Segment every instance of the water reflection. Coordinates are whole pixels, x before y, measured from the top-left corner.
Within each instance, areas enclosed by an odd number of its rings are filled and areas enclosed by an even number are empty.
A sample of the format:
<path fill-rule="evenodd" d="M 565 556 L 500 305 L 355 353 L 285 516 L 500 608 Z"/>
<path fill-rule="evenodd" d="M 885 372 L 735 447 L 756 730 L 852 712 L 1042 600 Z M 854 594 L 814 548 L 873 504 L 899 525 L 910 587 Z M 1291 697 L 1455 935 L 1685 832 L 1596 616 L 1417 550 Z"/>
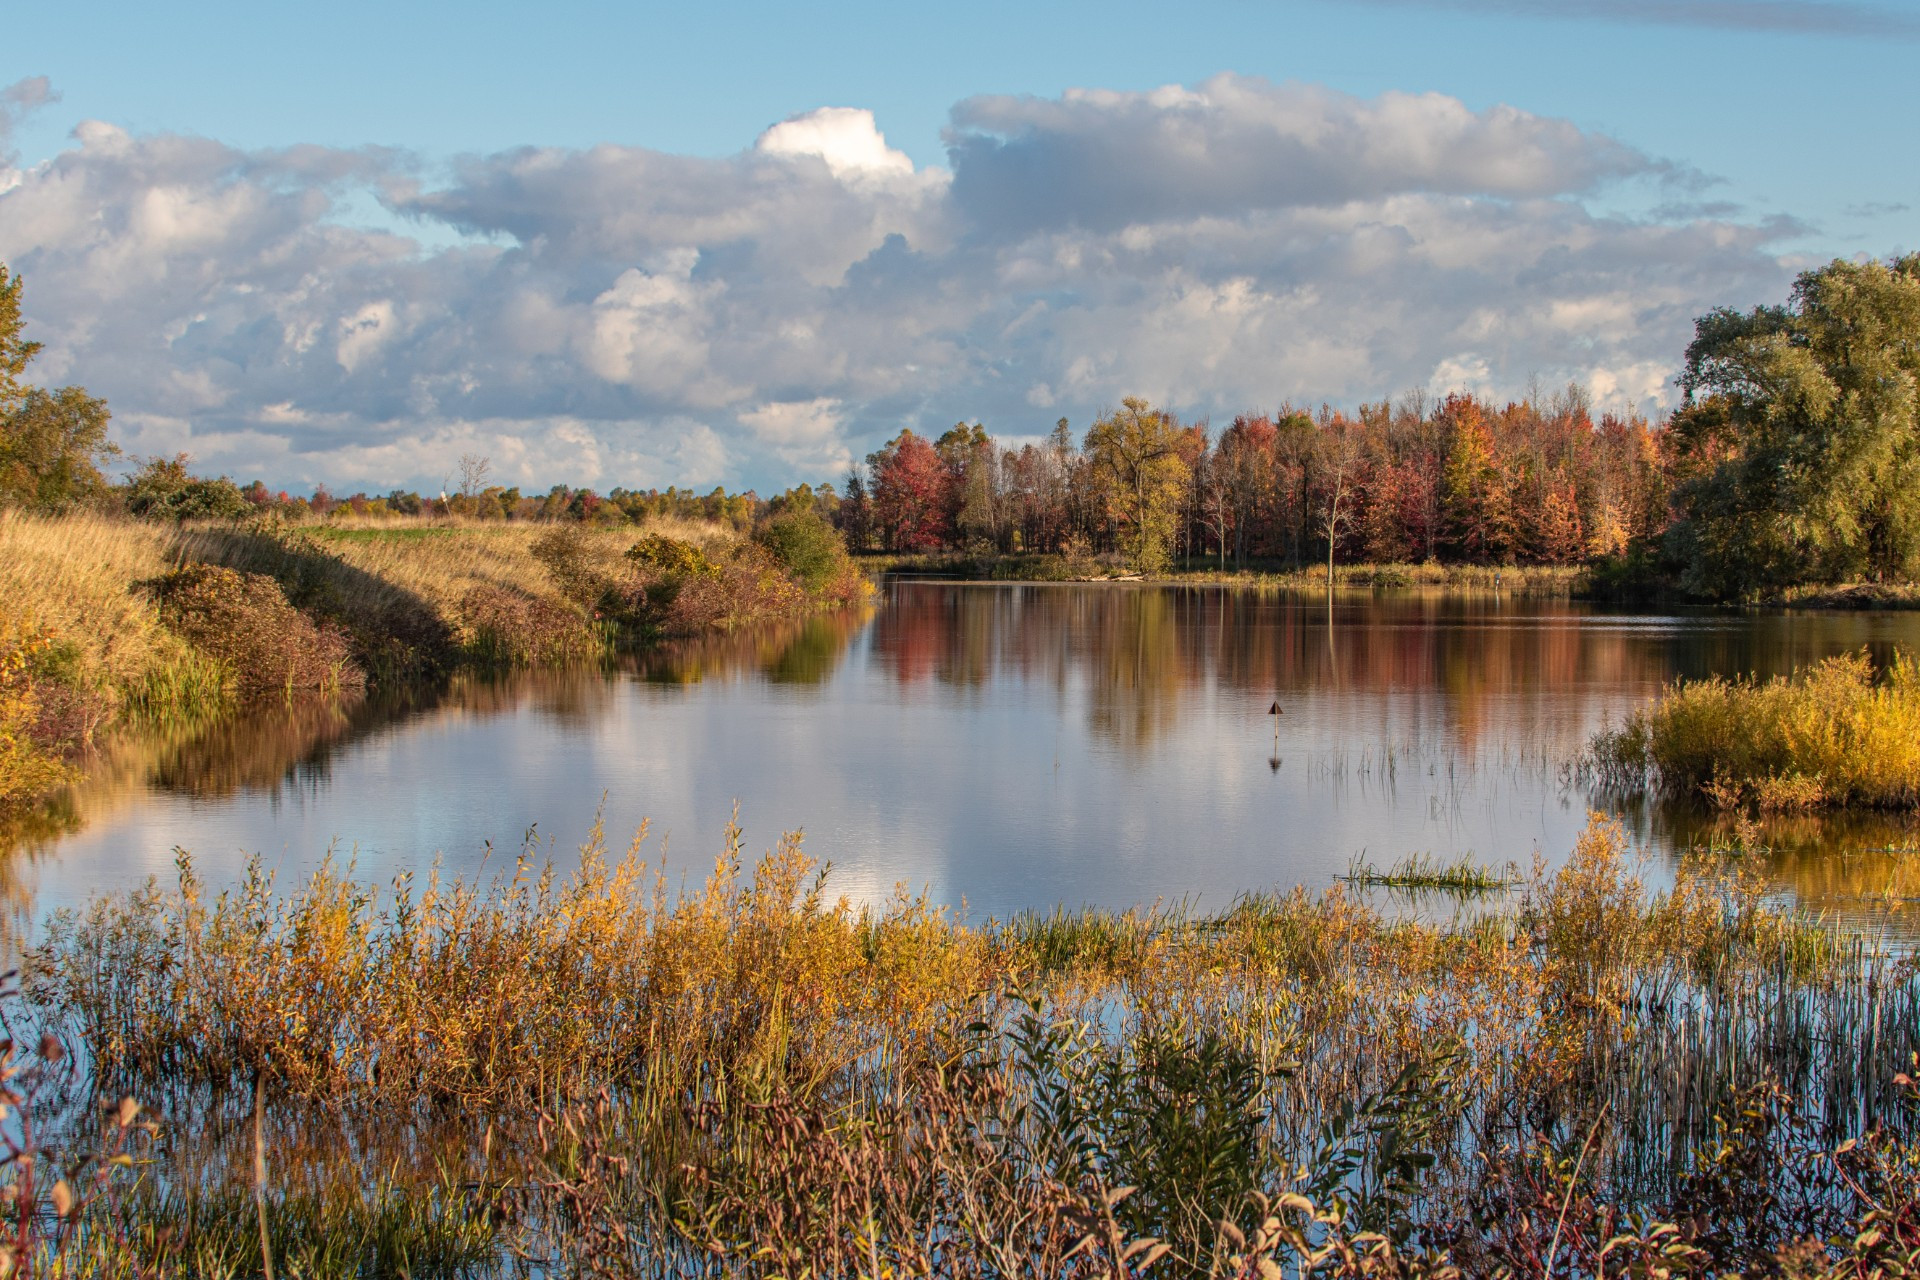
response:
<path fill-rule="evenodd" d="M 1845 649 L 1920 646 L 1920 617 L 1905 615 L 1654 616 L 1598 613 L 1578 604 L 1388 593 L 1321 599 L 1206 589 L 896 583 L 879 610 L 815 618 L 665 647 L 622 669 L 468 676 L 399 697 L 275 704 L 197 731 L 110 742 L 85 783 L 0 832 L 0 904 L 42 909 L 167 871 L 174 843 L 191 847 L 215 884 L 255 851 L 291 874 L 313 865 L 333 840 L 375 880 L 446 857 L 450 871 L 470 870 L 534 826 L 560 850 L 578 841 L 602 809 L 613 832 L 649 816 L 703 867 L 736 798 L 761 844 L 779 827 L 803 827 L 844 891 L 880 898 L 900 880 L 988 913 L 1057 902 L 1126 905 L 1189 896 L 1220 903 L 1242 890 L 1326 881 L 1361 852 L 1380 863 L 1418 852 L 1520 861 L 1570 848 L 1591 804 L 1618 809 L 1658 857 L 1737 836 L 1711 814 L 1595 796 L 1568 766 L 1600 723 L 1624 714 L 1678 675 L 1783 671 Z M 1920 892 L 1920 839 L 1907 816 L 1773 823 L 1758 837 L 1781 883 L 1809 904 L 1849 916 L 1900 914 Z M 1283 704 L 1277 755 L 1268 703 Z"/>
<path fill-rule="evenodd" d="M 873 617 L 872 608 L 827 614 L 668 643 L 631 662 L 630 668 L 651 683 L 687 685 L 708 681 L 758 678 L 780 685 L 820 685 L 830 677 L 846 653 L 848 646 Z"/>

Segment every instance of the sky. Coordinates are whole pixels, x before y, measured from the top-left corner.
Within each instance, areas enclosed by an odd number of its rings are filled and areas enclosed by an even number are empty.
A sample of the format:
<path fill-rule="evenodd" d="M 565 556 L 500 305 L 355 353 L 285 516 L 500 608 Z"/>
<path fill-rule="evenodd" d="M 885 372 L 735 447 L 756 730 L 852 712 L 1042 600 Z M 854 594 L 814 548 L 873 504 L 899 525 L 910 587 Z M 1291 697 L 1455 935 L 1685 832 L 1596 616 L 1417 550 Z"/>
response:
<path fill-rule="evenodd" d="M 23 275 L 40 382 L 82 384 L 111 403 L 117 438 L 136 456 L 190 452 L 200 468 L 289 488 L 437 487 L 466 453 L 487 455 L 502 483 L 778 488 L 833 479 L 905 426 L 928 435 L 967 419 L 1013 442 L 1139 396 L 1220 427 L 1239 412 L 1468 390 L 1503 398 L 1579 380 L 1603 409 L 1666 410 L 1694 316 L 1784 299 L 1796 273 L 1833 257 L 1881 257 L 1919 247 L 1917 0 L 1198 0 L 1178 7 L 1054 0 L 961 5 L 631 5 L 71 3 L 10 11 L 0 55 L 0 260 Z"/>

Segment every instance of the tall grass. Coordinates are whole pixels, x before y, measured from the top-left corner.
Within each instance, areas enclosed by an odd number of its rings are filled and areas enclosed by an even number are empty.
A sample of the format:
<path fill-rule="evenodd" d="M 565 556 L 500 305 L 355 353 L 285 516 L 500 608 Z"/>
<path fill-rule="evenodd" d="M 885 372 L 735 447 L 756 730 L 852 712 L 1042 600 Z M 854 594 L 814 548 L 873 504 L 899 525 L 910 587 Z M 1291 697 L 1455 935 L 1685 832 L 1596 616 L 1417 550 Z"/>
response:
<path fill-rule="evenodd" d="M 199 715 L 224 706 L 227 694 L 219 667 L 162 624 L 156 603 L 134 584 L 163 575 L 180 560 L 180 535 L 175 528 L 80 513 L 50 519 L 0 510 L 0 597 L 28 611 L 53 642 L 70 654 L 75 682 L 109 700 L 114 710 L 158 719 Z"/>
<path fill-rule="evenodd" d="M 1675 794 L 1702 797 L 1721 808 L 1757 807 L 1761 812 L 1791 812 L 1843 806 L 1909 809 L 1920 805 L 1920 658 L 1902 652 L 1878 673 L 1865 652 L 1833 657 L 1790 675 L 1766 680 L 1713 678 L 1676 682 L 1619 728 L 1597 734 L 1591 750 L 1603 777 L 1627 788 L 1653 784 Z"/>
<path fill-rule="evenodd" d="M 619 857 L 596 835 L 570 874 L 530 857 L 492 881 L 365 885 L 332 866 L 285 890 L 257 869 L 231 891 L 211 896 L 191 872 L 56 919 L 26 969 L 37 1017 L 89 1052 L 101 1087 L 134 1092 L 166 1114 L 206 1117 L 210 1144 L 260 1081 L 287 1115 L 321 1114 L 353 1135 L 341 1160 L 361 1178 L 431 1141 L 472 1182 L 569 1189 L 520 1224 L 558 1250 L 620 1245 L 623 1272 L 672 1272 L 700 1256 L 789 1275 L 802 1256 L 877 1275 L 860 1257 L 884 1257 L 897 1274 L 1029 1274 L 987 1264 L 997 1246 L 1051 1273 L 1075 1273 L 1065 1252 L 1087 1235 L 1168 1243 L 1168 1270 L 1206 1275 L 1223 1218 L 1253 1238 L 1279 1196 L 1303 1193 L 1330 1216 L 1301 1228 L 1317 1240 L 1336 1228 L 1426 1248 L 1473 1220 L 1475 1197 L 1521 1197 L 1549 1185 L 1594 1206 L 1662 1213 L 1715 1173 L 1724 1127 L 1767 1088 L 1778 1123 L 1740 1148 L 1790 1181 L 1817 1167 L 1808 1152 L 1910 1125 L 1897 1072 L 1920 1045 L 1920 980 L 1911 961 L 1774 908 L 1745 862 L 1696 861 L 1664 895 L 1645 892 L 1619 828 L 1598 819 L 1560 870 L 1537 865 L 1506 909 L 1457 926 L 1390 918 L 1342 889 L 1249 896 L 1223 911 L 1057 912 L 972 925 L 920 897 L 861 908 L 836 897 L 793 837 L 749 867 L 737 826 L 707 878 L 683 885 L 644 861 L 644 833 Z M 1804 1206 L 1784 1202 L 1742 1248 L 1780 1235 Z M 1841 1191 L 1805 1192 L 1820 1213 L 1863 1211 Z"/>

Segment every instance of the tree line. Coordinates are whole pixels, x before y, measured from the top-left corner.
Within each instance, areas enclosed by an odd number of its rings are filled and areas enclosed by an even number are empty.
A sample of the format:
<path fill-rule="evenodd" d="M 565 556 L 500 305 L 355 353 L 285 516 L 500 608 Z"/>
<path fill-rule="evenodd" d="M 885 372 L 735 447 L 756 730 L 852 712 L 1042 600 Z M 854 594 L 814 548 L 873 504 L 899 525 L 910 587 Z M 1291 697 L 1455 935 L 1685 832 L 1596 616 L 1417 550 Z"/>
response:
<path fill-rule="evenodd" d="M 1363 406 L 1352 415 L 1329 408 L 1242 414 L 1218 434 L 1133 398 L 1098 419 L 1079 441 L 1063 418 L 1043 442 L 1002 449 L 979 424 L 957 426 L 933 441 L 904 430 L 847 479 L 838 517 L 852 544 L 909 553 L 970 548 L 1001 553 L 1115 552 L 1144 573 L 1160 572 L 1177 559 L 1208 561 L 1223 568 L 1265 563 L 1450 561 L 1495 564 L 1569 564 L 1626 552 L 1664 528 L 1669 487 L 1664 432 L 1640 415 L 1591 415 L 1584 391 L 1573 385 L 1551 396 L 1499 405 L 1459 393 L 1429 404 L 1419 395 Z"/>
<path fill-rule="evenodd" d="M 1364 404 L 1351 413 L 1327 407 L 1243 413 L 1219 431 L 1130 397 L 1078 436 L 1064 418 L 1041 439 L 1005 444 L 976 421 L 931 438 L 905 428 L 838 484 L 802 485 L 767 500 L 752 492 L 554 488 L 540 495 L 488 482 L 487 459 L 467 456 L 440 491 L 298 495 L 193 475 L 184 457 L 148 459 L 121 485 L 109 485 L 99 467 L 114 456 L 105 404 L 77 387 L 43 391 L 21 378 L 39 346 L 24 339 L 19 282 L 0 264 L 0 504 L 44 510 L 105 503 L 145 517 L 222 518 L 260 511 L 644 523 L 665 518 L 713 520 L 745 529 L 785 509 L 810 508 L 839 527 L 853 551 L 1111 556 L 1146 574 L 1182 561 L 1222 567 L 1420 561 L 1486 564 L 1596 564 L 1618 582 L 1673 585 L 1705 598 L 1748 598 L 1800 583 L 1913 580 L 1920 566 L 1920 253 L 1882 262 L 1837 261 L 1800 275 L 1786 303 L 1701 316 L 1683 362 L 1681 407 L 1659 422 L 1632 412 L 1598 415 L 1578 385 L 1501 404 L 1469 393 Z"/>
<path fill-rule="evenodd" d="M 1599 563 L 1618 581 L 1674 584 L 1699 597 L 1746 598 L 1805 582 L 1912 581 L 1920 560 L 1920 254 L 1883 262 L 1838 261 L 1800 275 L 1786 304 L 1701 316 L 1684 361 L 1681 407 L 1661 423 L 1633 413 L 1594 415 L 1580 386 L 1500 404 L 1467 394 L 1364 404 L 1352 415 L 1329 408 L 1242 414 L 1217 433 L 1133 398 L 1103 416 L 1077 441 L 1064 418 L 1043 442 L 1002 449 L 979 424 L 961 424 L 932 440 L 904 430 L 847 479 L 840 520 L 852 544 L 909 553 L 961 549 L 1057 553 L 1078 547 L 1115 552 L 1146 574 L 1179 559 L 1231 564 L 1437 561 L 1494 565 Z"/>

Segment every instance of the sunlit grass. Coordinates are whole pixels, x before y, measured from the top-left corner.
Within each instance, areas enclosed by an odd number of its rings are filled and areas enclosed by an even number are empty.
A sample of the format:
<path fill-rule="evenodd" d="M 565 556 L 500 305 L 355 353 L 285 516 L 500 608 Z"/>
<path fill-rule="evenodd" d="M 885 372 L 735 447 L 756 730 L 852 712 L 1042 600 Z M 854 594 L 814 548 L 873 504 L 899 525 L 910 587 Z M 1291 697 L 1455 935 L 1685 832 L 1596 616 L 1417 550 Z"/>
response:
<path fill-rule="evenodd" d="M 622 856 L 593 838 L 570 873 L 531 855 L 494 880 L 363 883 L 338 866 L 284 889 L 257 869 L 230 891 L 210 896 L 184 863 L 177 884 L 102 899 L 53 923 L 25 971 L 37 1018 L 88 1050 L 99 1083 L 179 1120 L 145 1220 L 175 1224 L 201 1211 L 208 1250 L 246 1269 L 247 1102 L 256 1086 L 272 1096 L 282 1144 L 314 1123 L 315 1142 L 266 1201 L 287 1259 L 337 1233 L 332 1264 L 417 1247 L 423 1274 L 489 1247 L 642 1271 L 774 1249 L 845 1260 L 885 1247 L 897 1273 L 916 1273 L 912 1223 L 940 1222 L 956 1258 L 983 1259 L 1000 1213 L 1051 1226 L 1021 1246 L 1061 1275 L 1069 1228 L 1118 1185 L 1138 1188 L 1113 1229 L 1173 1240 L 1180 1274 L 1201 1274 L 1222 1216 L 1257 1226 L 1254 1194 L 1347 1185 L 1334 1133 L 1353 1133 L 1356 1188 L 1394 1151 L 1426 1152 L 1399 1221 L 1467 1221 L 1470 1198 L 1556 1144 L 1591 1142 L 1582 1182 L 1621 1205 L 1660 1206 L 1702 1169 L 1707 1142 L 1753 1088 L 1780 1087 L 1794 1118 L 1754 1154 L 1799 1177 L 1810 1147 L 1858 1132 L 1857 1117 L 1898 1119 L 1896 1073 L 1920 1044 L 1920 979 L 1912 963 L 1773 903 L 1753 857 L 1701 857 L 1682 867 L 1671 891 L 1647 892 L 1620 828 L 1598 818 L 1560 868 L 1537 864 L 1496 911 L 1454 924 L 1393 918 L 1342 886 L 1249 894 L 1224 909 L 1058 910 L 975 924 L 914 895 L 863 908 L 841 899 L 792 837 L 749 865 L 737 827 L 704 879 L 665 873 L 643 832 Z M 1407 876 L 1461 881 L 1462 866 L 1427 859 Z M 418 1197 L 404 1212 L 381 1178 Z"/>
<path fill-rule="evenodd" d="M 1650 782 L 1674 794 L 1701 797 L 1723 809 L 1754 807 L 1766 814 L 1852 806 L 1908 810 L 1920 804 L 1920 659 L 1902 652 L 1879 672 L 1864 652 L 1830 658 L 1790 675 L 1766 680 L 1712 678 L 1675 683 L 1618 728 L 1595 736 L 1592 755 L 1604 781 L 1633 788 Z"/>

